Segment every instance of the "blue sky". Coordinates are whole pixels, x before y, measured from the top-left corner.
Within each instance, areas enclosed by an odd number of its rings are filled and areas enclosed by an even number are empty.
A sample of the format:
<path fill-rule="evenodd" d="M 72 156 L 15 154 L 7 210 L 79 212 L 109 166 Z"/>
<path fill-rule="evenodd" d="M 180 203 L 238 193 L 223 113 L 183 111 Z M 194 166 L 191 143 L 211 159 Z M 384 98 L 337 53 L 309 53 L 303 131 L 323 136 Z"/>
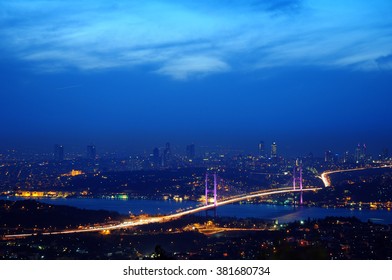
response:
<path fill-rule="evenodd" d="M 92 142 L 108 149 L 141 150 L 169 141 L 180 146 L 193 142 L 200 145 L 225 145 L 252 150 L 259 140 L 281 142 L 282 152 L 302 154 L 311 150 L 321 154 L 324 149 L 334 149 L 338 152 L 351 148 L 358 142 L 365 142 L 377 152 L 391 143 L 390 122 L 392 51 L 392 2 L 386 0 L 366 1 L 236 0 L 220 1 L 214 0 L 188 1 L 172 0 L 150 1 L 17 1 L 0 1 L 0 72 L 4 80 L 0 88 L 0 117 L 4 122 L 0 142 L 0 149 L 12 146 L 52 147 L 52 143 L 62 143 L 70 147 Z"/>

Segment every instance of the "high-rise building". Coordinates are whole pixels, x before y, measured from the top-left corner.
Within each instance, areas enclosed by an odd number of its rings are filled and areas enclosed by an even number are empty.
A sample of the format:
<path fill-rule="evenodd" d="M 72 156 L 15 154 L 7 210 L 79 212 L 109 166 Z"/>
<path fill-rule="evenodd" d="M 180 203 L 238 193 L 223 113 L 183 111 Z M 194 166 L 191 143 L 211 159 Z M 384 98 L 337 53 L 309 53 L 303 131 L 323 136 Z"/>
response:
<path fill-rule="evenodd" d="M 159 154 L 160 156 L 159 149 L 157 147 L 153 149 L 153 158 L 157 159 L 158 158 L 160 157 Z"/>
<path fill-rule="evenodd" d="M 258 145 L 258 152 L 260 157 L 264 157 L 265 156 L 264 145 L 264 141 L 260 141 Z"/>
<path fill-rule="evenodd" d="M 96 149 L 95 145 L 88 145 L 87 148 L 87 158 L 91 160 L 95 160 L 96 158 Z"/>
<path fill-rule="evenodd" d="M 345 163 L 349 163 L 351 160 L 350 159 L 351 157 L 349 151 L 346 151 L 344 154 L 343 158 L 343 162 Z"/>
<path fill-rule="evenodd" d="M 167 142 L 165 146 L 164 153 L 166 161 L 169 161 L 171 158 L 172 153 L 171 148 L 171 146 L 169 142 Z"/>
<path fill-rule="evenodd" d="M 171 149 L 170 144 L 171 143 L 167 142 L 163 151 L 162 157 L 162 161 L 161 163 L 162 167 L 164 167 L 168 166 L 171 159 Z"/>
<path fill-rule="evenodd" d="M 195 157 L 195 145 L 193 144 L 189 144 L 191 145 L 187 145 L 186 148 L 186 155 L 188 159 L 193 160 Z"/>
<path fill-rule="evenodd" d="M 153 153 L 151 154 L 152 160 L 151 158 L 152 164 L 152 165 L 155 169 L 156 168 L 160 166 L 161 159 L 160 161 L 160 153 L 159 148 L 156 147 L 153 149 Z"/>
<path fill-rule="evenodd" d="M 273 142 L 271 145 L 271 158 L 276 158 L 277 156 L 277 146 L 276 142 Z"/>
<path fill-rule="evenodd" d="M 64 159 L 64 149 L 63 145 L 55 145 L 54 150 L 54 159 L 58 161 L 63 161 Z"/>
<path fill-rule="evenodd" d="M 367 149 L 366 144 L 360 145 L 362 144 L 358 144 L 355 150 L 355 156 L 354 156 L 356 163 L 358 163 L 362 162 L 362 163 L 366 160 L 367 154 Z"/>
<path fill-rule="evenodd" d="M 382 158 L 383 160 L 387 160 L 389 157 L 389 152 L 388 148 L 384 148 L 382 152 Z"/>
<path fill-rule="evenodd" d="M 328 151 L 325 151 L 325 158 L 324 158 L 326 163 L 332 163 L 333 161 L 333 154 L 330 150 L 326 150 Z"/>
<path fill-rule="evenodd" d="M 360 162 L 361 158 L 361 146 L 362 145 L 358 144 L 355 150 L 354 158 L 356 163 Z"/>
<path fill-rule="evenodd" d="M 361 156 L 361 160 L 364 161 L 366 160 L 367 156 L 367 149 L 366 144 L 364 144 L 362 145 Z"/>

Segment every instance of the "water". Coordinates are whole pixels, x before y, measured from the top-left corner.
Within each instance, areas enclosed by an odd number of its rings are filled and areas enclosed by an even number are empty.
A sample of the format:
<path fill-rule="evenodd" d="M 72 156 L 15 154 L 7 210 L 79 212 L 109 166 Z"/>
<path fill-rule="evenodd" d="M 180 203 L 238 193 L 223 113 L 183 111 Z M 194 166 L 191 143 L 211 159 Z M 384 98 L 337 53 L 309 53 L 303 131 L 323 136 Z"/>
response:
<path fill-rule="evenodd" d="M 242 218 L 252 217 L 261 219 L 276 220 L 280 222 L 289 222 L 308 219 L 320 218 L 324 218 L 328 216 L 350 217 L 354 216 L 365 222 L 369 220 L 379 223 L 392 224 L 392 212 L 385 210 L 353 210 L 341 208 L 297 207 L 277 205 L 257 204 L 232 204 L 218 207 L 216 211 L 218 216 L 224 216 Z M 123 200 L 109 199 L 87 198 L 59 198 L 55 199 L 47 198 L 42 198 L 38 201 L 45 203 L 59 205 L 65 205 L 77 207 L 83 209 L 100 210 L 100 209 L 118 212 L 122 214 L 166 214 L 173 213 L 179 209 L 184 209 L 197 206 L 199 203 L 191 201 L 186 201 L 178 202 L 171 200 Z M 10 200 L 21 199 L 11 197 Z"/>
<path fill-rule="evenodd" d="M 194 207 L 200 203 L 188 201 L 177 202 L 173 200 L 156 200 L 132 199 L 128 200 L 116 199 L 84 198 L 33 198 L 36 200 L 43 203 L 58 205 L 64 205 L 76 207 L 82 209 L 115 211 L 121 214 L 126 214 L 124 215 L 132 214 L 136 215 L 143 214 L 164 214 L 173 213 L 178 209 L 185 209 L 189 207 Z M 8 200 L 22 200 L 25 198 L 9 197 Z"/>
<path fill-rule="evenodd" d="M 377 223 L 392 224 L 392 212 L 385 210 L 360 210 L 341 208 L 302 207 L 297 207 L 277 205 L 259 204 L 232 204 L 217 209 L 217 214 L 220 216 L 232 216 L 244 218 L 249 217 L 255 217 L 265 219 L 275 219 L 282 223 L 302 220 L 324 218 L 329 216 L 344 217 L 356 217 L 362 221 L 366 222 L 366 221 L 371 220 Z"/>

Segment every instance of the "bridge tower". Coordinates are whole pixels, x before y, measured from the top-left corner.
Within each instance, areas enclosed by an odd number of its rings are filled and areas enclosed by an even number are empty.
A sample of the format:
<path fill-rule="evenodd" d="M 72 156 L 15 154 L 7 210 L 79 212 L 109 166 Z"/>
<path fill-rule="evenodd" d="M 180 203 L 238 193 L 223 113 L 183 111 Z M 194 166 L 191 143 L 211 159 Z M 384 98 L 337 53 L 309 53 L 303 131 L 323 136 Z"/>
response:
<path fill-rule="evenodd" d="M 297 186 L 300 191 L 300 205 L 304 204 L 303 203 L 303 195 L 302 172 L 302 162 L 298 162 L 298 160 L 297 160 L 294 166 L 293 171 L 293 190 L 297 190 Z"/>
<path fill-rule="evenodd" d="M 213 201 L 215 208 L 217 205 L 217 175 L 215 172 L 213 175 L 214 182 L 214 186 L 213 190 L 209 190 L 208 187 L 208 181 L 209 175 L 210 174 L 206 173 L 205 184 L 205 189 L 206 205 L 208 205 L 208 195 L 209 193 L 213 193 Z"/>

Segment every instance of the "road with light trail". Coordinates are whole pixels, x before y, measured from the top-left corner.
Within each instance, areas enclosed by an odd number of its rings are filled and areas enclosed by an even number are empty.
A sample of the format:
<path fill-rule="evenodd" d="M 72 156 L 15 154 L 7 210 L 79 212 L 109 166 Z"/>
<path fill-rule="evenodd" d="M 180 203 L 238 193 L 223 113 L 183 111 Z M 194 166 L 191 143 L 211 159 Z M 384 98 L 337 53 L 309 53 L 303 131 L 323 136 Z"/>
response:
<path fill-rule="evenodd" d="M 137 220 L 126 221 L 115 225 L 107 225 L 95 226 L 86 228 L 69 230 L 34 233 L 18 234 L 4 235 L 3 238 L 6 239 L 20 238 L 32 236 L 40 234 L 41 235 L 54 235 L 67 234 L 91 232 L 108 231 L 128 228 L 155 223 L 162 223 L 166 222 L 203 211 L 214 209 L 216 207 L 234 203 L 245 200 L 249 200 L 254 198 L 287 193 L 301 192 L 301 189 L 294 189 L 290 187 L 276 189 L 264 190 L 241 195 L 233 196 L 217 202 L 216 204 L 204 205 L 188 210 L 162 216 L 141 218 Z M 382 165 L 384 166 L 370 167 L 363 167 L 348 169 L 328 171 L 323 172 L 319 177 L 323 182 L 325 187 L 329 187 L 331 184 L 329 176 L 331 174 L 357 171 L 369 169 L 388 168 L 392 168 L 392 165 Z M 316 191 L 323 188 L 304 188 L 302 192 Z"/>
<path fill-rule="evenodd" d="M 388 168 L 392 168 L 392 165 L 382 165 L 384 166 L 368 167 L 363 167 L 348 169 L 336 170 L 330 171 L 326 171 L 322 173 L 319 177 L 323 182 L 325 187 L 330 187 L 331 185 L 331 181 L 329 175 L 332 174 L 337 173 L 341 173 L 357 171 L 372 169 Z"/>
<path fill-rule="evenodd" d="M 289 193 L 301 192 L 300 188 L 295 190 L 291 187 L 287 187 L 283 188 L 259 191 L 227 198 L 227 199 L 217 202 L 216 206 L 213 204 L 200 206 L 192 209 L 162 216 L 141 218 L 137 220 L 126 221 L 115 225 L 104 225 L 91 227 L 87 228 L 68 230 L 48 232 L 18 234 L 3 235 L 3 239 L 7 239 L 22 238 L 37 235 L 56 235 L 65 234 L 84 233 L 91 232 L 108 231 L 128 228 L 155 223 L 163 223 L 189 215 L 208 210 L 221 206 L 234 203 L 245 200 L 249 200 L 254 198 Z M 304 188 L 302 192 L 316 191 L 322 188 Z"/>

